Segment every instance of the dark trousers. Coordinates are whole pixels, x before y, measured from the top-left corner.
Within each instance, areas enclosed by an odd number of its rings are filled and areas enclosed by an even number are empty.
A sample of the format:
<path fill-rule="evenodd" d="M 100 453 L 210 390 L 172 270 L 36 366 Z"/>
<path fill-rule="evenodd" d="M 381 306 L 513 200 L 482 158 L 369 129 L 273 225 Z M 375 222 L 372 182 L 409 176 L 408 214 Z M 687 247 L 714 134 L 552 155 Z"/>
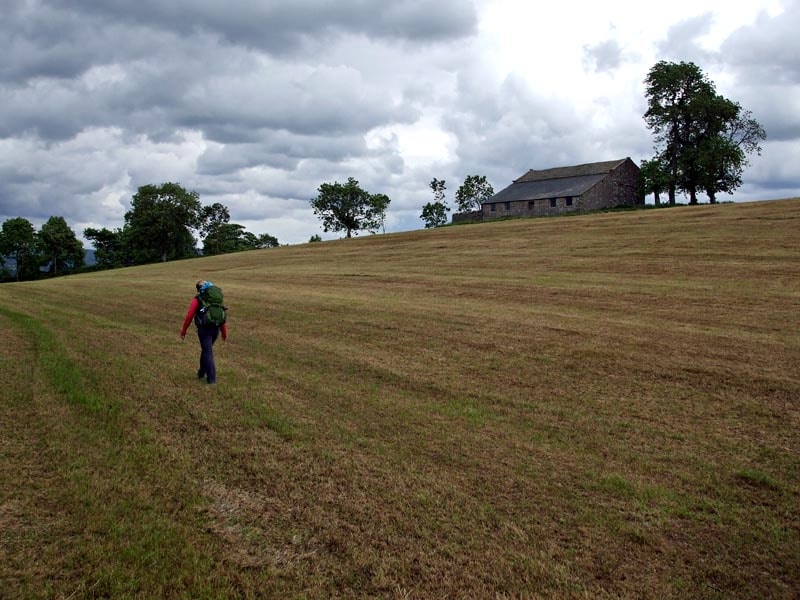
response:
<path fill-rule="evenodd" d="M 213 345 L 217 338 L 219 333 L 219 327 L 198 327 L 198 336 L 201 347 L 200 362 L 198 374 L 199 378 L 205 376 L 209 383 L 216 383 L 216 370 L 213 351 Z"/>

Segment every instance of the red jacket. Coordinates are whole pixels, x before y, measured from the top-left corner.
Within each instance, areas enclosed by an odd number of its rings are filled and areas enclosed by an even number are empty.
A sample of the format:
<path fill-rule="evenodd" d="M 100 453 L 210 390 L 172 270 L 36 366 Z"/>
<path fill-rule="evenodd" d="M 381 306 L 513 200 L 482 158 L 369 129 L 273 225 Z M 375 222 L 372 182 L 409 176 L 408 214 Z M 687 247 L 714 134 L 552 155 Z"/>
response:
<path fill-rule="evenodd" d="M 184 319 L 180 335 L 181 337 L 185 336 L 189 326 L 192 322 L 197 311 L 200 307 L 200 303 L 197 297 L 194 297 L 191 302 L 188 310 Z M 223 323 L 220 327 L 220 330 L 223 340 L 227 340 L 227 323 Z"/>

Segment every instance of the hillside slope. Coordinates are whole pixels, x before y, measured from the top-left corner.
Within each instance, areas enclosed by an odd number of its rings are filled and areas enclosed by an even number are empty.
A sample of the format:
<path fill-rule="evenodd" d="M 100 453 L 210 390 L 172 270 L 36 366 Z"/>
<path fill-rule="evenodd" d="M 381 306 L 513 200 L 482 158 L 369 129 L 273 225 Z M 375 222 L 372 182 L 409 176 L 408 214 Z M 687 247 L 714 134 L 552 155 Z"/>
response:
<path fill-rule="evenodd" d="M 800 199 L 480 224 L 294 246 L 0 286 L 0 376 L 5 384 L 0 412 L 0 585 L 12 597 L 78 597 L 695 598 L 794 598 L 800 586 L 800 375 Z M 223 287 L 230 310 L 230 342 L 216 344 L 219 385 L 207 387 L 195 378 L 199 348 L 192 335 L 181 343 L 177 333 L 198 277 Z"/>

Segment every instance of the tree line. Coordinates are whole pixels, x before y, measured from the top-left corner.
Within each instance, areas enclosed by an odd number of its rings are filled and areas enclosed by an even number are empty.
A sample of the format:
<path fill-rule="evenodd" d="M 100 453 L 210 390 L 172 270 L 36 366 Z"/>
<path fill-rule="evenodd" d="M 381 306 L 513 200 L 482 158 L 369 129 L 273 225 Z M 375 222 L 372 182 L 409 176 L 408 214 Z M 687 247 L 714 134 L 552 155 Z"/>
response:
<path fill-rule="evenodd" d="M 268 234 L 254 235 L 241 225 L 231 222 L 228 208 L 219 203 L 203 207 L 196 192 L 189 192 L 177 183 L 165 183 L 158 186 L 152 185 L 141 186 L 132 198 L 131 209 L 125 214 L 123 227 L 112 230 L 105 228 L 86 228 L 82 235 L 94 245 L 96 269 L 105 269 L 211 255 L 279 246 L 277 238 Z M 38 232 L 27 219 L 20 217 L 5 220 L 0 231 L 0 261 L 3 281 L 12 279 L 4 261 L 11 260 L 15 266 L 14 280 L 32 279 L 80 271 L 85 265 L 85 250 L 63 217 L 51 216 Z M 203 237 L 202 250 L 198 250 L 195 232 Z"/>
<path fill-rule="evenodd" d="M 384 227 L 386 212 L 391 200 L 384 193 L 372 194 L 361 187 L 358 181 L 351 177 L 344 183 L 323 183 L 318 189 L 318 195 L 310 201 L 314 213 L 321 221 L 325 232 L 344 232 L 349 239 L 363 229 L 375 234 Z M 457 208 L 462 212 L 480 210 L 482 202 L 494 195 L 494 191 L 484 175 L 468 175 L 456 194 Z M 442 226 L 447 223 L 447 214 L 450 210 L 445 199 L 446 181 L 434 178 L 429 185 L 434 193 L 434 202 L 427 203 L 423 208 L 420 217 L 425 223 L 426 228 Z M 312 237 L 311 241 L 319 241 L 318 237 Z"/>
<path fill-rule="evenodd" d="M 84 248 L 68 225 L 63 217 L 52 216 L 37 232 L 31 222 L 21 217 L 5 220 L 0 231 L 0 281 L 12 279 L 6 265 L 6 259 L 14 260 L 15 268 L 14 278 L 18 281 L 25 279 L 32 279 L 42 275 L 55 275 L 80 269 L 84 264 Z"/>

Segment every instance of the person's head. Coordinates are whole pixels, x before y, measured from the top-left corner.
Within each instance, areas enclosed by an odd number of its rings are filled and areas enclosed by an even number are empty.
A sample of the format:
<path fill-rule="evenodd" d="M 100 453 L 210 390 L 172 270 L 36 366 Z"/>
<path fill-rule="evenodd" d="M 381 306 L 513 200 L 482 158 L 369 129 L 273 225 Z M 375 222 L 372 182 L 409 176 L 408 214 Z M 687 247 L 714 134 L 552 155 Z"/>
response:
<path fill-rule="evenodd" d="M 209 288 L 213 286 L 213 284 L 211 281 L 203 280 L 199 280 L 196 284 L 196 288 L 198 292 L 202 292 Z"/>

